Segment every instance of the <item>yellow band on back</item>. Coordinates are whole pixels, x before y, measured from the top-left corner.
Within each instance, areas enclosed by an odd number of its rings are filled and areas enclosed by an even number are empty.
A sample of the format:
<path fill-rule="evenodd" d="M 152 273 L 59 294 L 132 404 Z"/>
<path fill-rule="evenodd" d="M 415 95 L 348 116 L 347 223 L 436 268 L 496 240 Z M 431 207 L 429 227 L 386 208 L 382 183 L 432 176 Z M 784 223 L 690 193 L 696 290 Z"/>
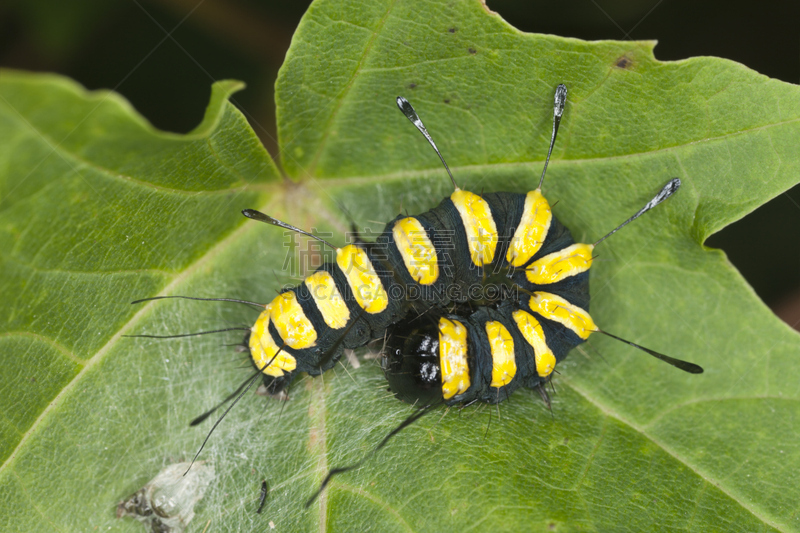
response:
<path fill-rule="evenodd" d="M 552 211 L 548 202 L 544 197 L 539 189 L 527 193 L 521 220 L 509 245 L 506 259 L 513 267 L 520 267 L 526 263 L 539 251 L 545 240 L 552 221 Z"/>
<path fill-rule="evenodd" d="M 490 321 L 485 324 L 485 328 L 488 338 L 492 359 L 492 376 L 491 387 L 499 388 L 506 385 L 511 382 L 515 375 L 517 369 L 515 359 L 515 355 L 513 338 L 507 329 L 501 322 L 495 321 Z"/>
<path fill-rule="evenodd" d="M 350 312 L 338 289 L 332 276 L 328 271 L 321 270 L 306 278 L 305 283 L 327 326 L 333 329 L 340 329 L 346 326 L 350 318 Z"/>
<path fill-rule="evenodd" d="M 537 260 L 526 268 L 526 277 L 530 283 L 541 285 L 551 284 L 586 271 L 590 269 L 592 262 L 592 255 L 593 245 L 576 243 L 561 250 L 547 255 Z"/>
<path fill-rule="evenodd" d="M 423 285 L 433 284 L 438 278 L 439 272 L 436 251 L 425 230 L 419 220 L 410 217 L 396 221 L 392 230 L 395 243 L 402 257 L 407 270 L 414 280 Z"/>
<path fill-rule="evenodd" d="M 439 345 L 440 365 L 443 383 L 442 387 L 443 397 L 446 401 L 457 394 L 465 393 L 470 386 L 470 378 L 467 357 L 467 328 L 459 321 L 442 318 L 439 321 Z"/>
<path fill-rule="evenodd" d="M 380 313 L 388 307 L 388 297 L 379 278 L 376 273 L 366 252 L 361 248 L 355 245 L 348 245 L 337 250 L 337 264 L 345 276 L 358 304 L 368 313 L 373 314 Z"/>
<path fill-rule="evenodd" d="M 288 346 L 294 349 L 303 349 L 313 346 L 317 339 L 317 333 L 312 323 L 306 316 L 293 291 L 288 291 L 280 294 L 269 304 L 272 308 L 271 319 L 281 338 Z"/>
<path fill-rule="evenodd" d="M 534 349 L 534 356 L 537 373 L 542 377 L 548 377 L 553 371 L 556 364 L 556 359 L 552 351 L 547 344 L 542 327 L 538 320 L 529 313 L 523 310 L 517 310 L 512 315 L 518 328 L 528 343 Z"/>
<path fill-rule="evenodd" d="M 275 377 L 281 377 L 286 372 L 290 372 L 296 369 L 297 364 L 295 358 L 279 347 L 274 341 L 268 327 L 272 310 L 268 305 L 258 318 L 251 331 L 249 345 L 251 356 L 256 366 L 262 373 Z"/>
<path fill-rule="evenodd" d="M 465 229 L 468 244 L 473 264 L 480 267 L 492 263 L 498 239 L 497 229 L 488 203 L 479 196 L 468 191 L 458 189 L 449 197 L 458 211 Z"/>
<path fill-rule="evenodd" d="M 546 318 L 557 322 L 565 326 L 570 329 L 583 339 L 587 339 L 591 333 L 597 330 L 597 327 L 588 313 L 581 308 L 570 303 L 566 300 L 552 293 L 536 291 L 530 299 L 529 304 L 531 310 Z"/>

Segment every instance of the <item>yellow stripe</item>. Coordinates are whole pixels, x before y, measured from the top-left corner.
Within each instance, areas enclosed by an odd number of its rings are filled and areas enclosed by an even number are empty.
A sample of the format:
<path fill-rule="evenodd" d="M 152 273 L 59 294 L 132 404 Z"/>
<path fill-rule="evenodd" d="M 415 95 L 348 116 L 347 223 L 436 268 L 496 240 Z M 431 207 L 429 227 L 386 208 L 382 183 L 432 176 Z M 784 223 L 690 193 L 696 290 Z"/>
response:
<path fill-rule="evenodd" d="M 534 262 L 526 268 L 526 277 L 530 283 L 540 285 L 551 284 L 586 271 L 590 269 L 592 262 L 592 255 L 593 245 L 576 243 L 559 251 L 547 255 Z"/>
<path fill-rule="evenodd" d="M 495 321 L 490 321 L 485 324 L 485 328 L 488 338 L 493 362 L 492 369 L 492 378 L 491 387 L 499 388 L 508 384 L 514 378 L 517 369 L 515 361 L 515 356 L 513 339 L 507 329 L 502 323 Z"/>
<path fill-rule="evenodd" d="M 251 331 L 249 345 L 251 356 L 257 368 L 265 374 L 275 377 L 280 377 L 284 375 L 284 371 L 289 372 L 295 370 L 297 365 L 295 358 L 276 345 L 268 328 L 271 312 L 271 306 L 267 306 L 266 310 L 261 313 Z"/>
<path fill-rule="evenodd" d="M 588 313 L 579 307 L 552 293 L 536 291 L 530 299 L 529 303 L 531 310 L 541 315 L 546 318 L 557 322 L 565 326 L 573 331 L 584 340 L 588 338 L 591 333 L 597 330 L 597 327 Z"/>
<path fill-rule="evenodd" d="M 356 245 L 349 245 L 337 250 L 337 264 L 345 276 L 358 304 L 368 313 L 375 314 L 382 312 L 388 305 L 388 297 L 372 265 L 366 252 Z"/>
<path fill-rule="evenodd" d="M 281 338 L 288 346 L 294 349 L 303 349 L 313 346 L 317 339 L 317 333 L 311 321 L 306 317 L 302 308 L 293 291 L 288 291 L 278 295 L 270 304 L 272 308 L 271 319 Z"/>
<path fill-rule="evenodd" d="M 442 387 L 443 397 L 446 401 L 457 394 L 465 393 L 470 386 L 470 378 L 467 357 L 467 328 L 458 321 L 441 318 L 439 322 L 439 340 L 440 362 L 443 383 Z"/>
<path fill-rule="evenodd" d="M 526 340 L 532 347 L 534 351 L 534 356 L 537 373 L 542 377 L 548 377 L 553 371 L 556 364 L 556 359 L 546 342 L 545 336 L 541 325 L 538 320 L 526 311 L 522 310 L 517 310 L 512 315 L 518 328 Z"/>
<path fill-rule="evenodd" d="M 452 194 L 450 198 L 459 213 L 466 232 L 467 241 L 470 251 L 473 264 L 477 266 L 487 265 L 492 263 L 498 239 L 497 229 L 490 210 L 488 203 L 476 194 L 458 189 Z"/>
<path fill-rule="evenodd" d="M 402 257 L 406 267 L 413 279 L 422 285 L 431 285 L 437 280 L 439 275 L 436 251 L 423 226 L 416 218 L 408 217 L 395 222 L 393 229 L 393 235 L 395 243 Z"/>
<path fill-rule="evenodd" d="M 527 193 L 521 220 L 510 243 L 506 259 L 513 267 L 520 267 L 526 263 L 538 252 L 545 240 L 552 221 L 552 212 L 549 204 L 539 189 Z"/>
<path fill-rule="evenodd" d="M 326 271 L 318 271 L 306 279 L 305 283 L 309 291 L 327 326 L 333 329 L 339 329 L 346 326 L 350 318 L 350 312 L 339 291 L 331 274 Z"/>

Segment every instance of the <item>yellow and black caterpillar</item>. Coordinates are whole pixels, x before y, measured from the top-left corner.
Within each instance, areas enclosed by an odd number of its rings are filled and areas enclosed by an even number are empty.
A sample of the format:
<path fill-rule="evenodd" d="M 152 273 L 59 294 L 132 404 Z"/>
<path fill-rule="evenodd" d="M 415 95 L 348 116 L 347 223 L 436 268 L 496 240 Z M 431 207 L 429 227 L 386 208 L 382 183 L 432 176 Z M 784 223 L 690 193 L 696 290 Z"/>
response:
<path fill-rule="evenodd" d="M 537 387 L 550 377 L 556 365 L 574 347 L 598 330 L 589 314 L 589 273 L 594 245 L 574 243 L 569 231 L 553 215 L 540 187 L 526 194 L 499 192 L 480 195 L 460 189 L 452 180 L 456 190 L 430 211 L 414 216 L 399 216 L 389 223 L 374 243 L 358 242 L 336 249 L 336 261 L 324 264 L 300 285 L 280 293 L 263 311 L 245 340 L 254 365 L 263 375 L 269 392 L 282 392 L 298 371 L 317 375 L 335 366 L 345 348 L 357 348 L 372 340 L 388 337 L 383 364 L 391 388 L 401 400 L 426 405 L 437 401 L 451 404 L 475 401 L 500 402 L 519 386 Z M 552 150 L 566 98 L 566 87 L 562 84 L 556 89 L 553 133 L 548 158 Z M 413 108 L 404 98 L 397 98 L 398 106 L 439 152 Z M 676 177 L 662 191 L 626 224 L 673 194 L 681 183 Z M 245 216 L 308 234 L 254 210 L 244 210 Z M 700 367 L 647 351 L 685 370 L 698 373 Z"/>

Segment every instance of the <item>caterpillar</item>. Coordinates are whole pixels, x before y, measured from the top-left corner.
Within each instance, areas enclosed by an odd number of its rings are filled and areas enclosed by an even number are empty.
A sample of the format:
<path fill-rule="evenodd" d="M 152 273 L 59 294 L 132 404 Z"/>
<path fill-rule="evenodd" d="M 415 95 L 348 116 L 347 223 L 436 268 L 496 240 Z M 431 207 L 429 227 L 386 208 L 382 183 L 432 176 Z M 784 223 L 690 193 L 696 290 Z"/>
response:
<path fill-rule="evenodd" d="M 262 312 L 246 341 L 254 364 L 263 374 L 269 392 L 283 391 L 298 371 L 318 375 L 336 364 L 345 348 L 357 348 L 392 331 L 383 365 L 391 388 L 401 400 L 426 404 L 439 399 L 452 403 L 503 401 L 520 385 L 535 388 L 545 381 L 568 352 L 598 330 L 589 314 L 589 273 L 594 245 L 574 242 L 569 231 L 553 215 L 540 187 L 526 194 L 501 192 L 479 195 L 459 188 L 440 152 L 408 100 L 398 96 L 398 107 L 430 142 L 450 175 L 455 191 L 432 210 L 415 216 L 399 216 L 387 224 L 375 243 L 357 242 L 340 248 L 327 243 L 336 250 L 336 262 L 324 264 L 300 285 L 280 293 Z M 567 88 L 560 84 L 555 92 L 553 133 L 547 159 L 551 155 L 566 100 Z M 681 184 L 675 177 L 648 204 L 609 235 L 672 195 Z M 437 323 L 421 329 L 403 321 L 413 311 L 418 314 L 442 314 Z M 254 210 L 243 211 L 246 217 L 309 234 Z M 690 372 L 700 371 L 698 366 L 657 354 L 659 358 Z M 451 313 L 441 312 L 453 305 Z"/>
<path fill-rule="evenodd" d="M 675 193 L 681 184 L 678 178 L 671 179 L 642 209 L 593 244 L 575 243 L 568 229 L 557 220 L 541 189 L 565 106 L 568 89 L 562 83 L 555 91 L 551 140 L 538 187 L 528 193 L 494 192 L 479 195 L 459 188 L 447 163 L 410 102 L 398 96 L 397 106 L 434 148 L 451 180 L 454 192 L 431 210 L 414 216 L 400 215 L 388 223 L 374 242 L 355 241 L 342 247 L 253 209 L 244 209 L 244 216 L 317 239 L 335 251 L 335 261 L 325 263 L 297 286 L 286 289 L 265 305 L 243 300 L 161 296 L 134 302 L 165 298 L 184 298 L 247 303 L 263 309 L 251 328 L 233 328 L 173 336 L 139 335 L 146 337 L 179 337 L 245 329 L 243 347 L 257 371 L 225 400 L 190 423 L 195 426 L 228 401 L 234 399 L 206 437 L 259 378 L 269 394 L 284 393 L 299 372 L 318 375 L 335 366 L 345 351 L 385 337 L 382 365 L 391 391 L 401 400 L 425 407 L 410 417 L 372 451 L 377 451 L 395 434 L 434 406 L 504 401 L 519 387 L 538 388 L 547 402 L 543 387 L 568 352 L 596 331 L 615 338 L 687 372 L 702 373 L 700 366 L 664 355 L 599 329 L 589 314 L 589 275 L 595 246 Z M 331 476 L 354 467 L 332 469 L 319 490 L 323 490 Z"/>

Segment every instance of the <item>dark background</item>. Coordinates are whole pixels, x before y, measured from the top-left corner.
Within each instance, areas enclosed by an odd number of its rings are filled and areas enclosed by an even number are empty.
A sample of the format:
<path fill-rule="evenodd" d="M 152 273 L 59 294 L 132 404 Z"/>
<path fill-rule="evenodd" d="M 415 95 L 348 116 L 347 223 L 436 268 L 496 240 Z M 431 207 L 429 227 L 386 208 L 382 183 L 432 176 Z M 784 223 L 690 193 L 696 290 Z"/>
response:
<path fill-rule="evenodd" d="M 0 66 L 27 70 L 58 72 L 74 78 L 89 89 L 108 88 L 120 92 L 158 128 L 183 133 L 198 125 L 208 100 L 212 80 L 231 78 L 247 81 L 248 89 L 234 97 L 271 153 L 277 154 L 273 97 L 274 81 L 295 28 L 307 6 L 307 1 L 247 0 L 0 0 Z M 609 39 L 657 39 L 656 57 L 661 60 L 674 60 L 708 54 L 738 61 L 765 75 L 795 84 L 800 82 L 800 2 L 757 3 L 744 1 L 634 0 L 487 0 L 488 6 L 521 30 L 590 40 Z M 723 249 L 767 304 L 787 322 L 800 330 L 800 185 L 710 238 L 706 245 Z"/>

